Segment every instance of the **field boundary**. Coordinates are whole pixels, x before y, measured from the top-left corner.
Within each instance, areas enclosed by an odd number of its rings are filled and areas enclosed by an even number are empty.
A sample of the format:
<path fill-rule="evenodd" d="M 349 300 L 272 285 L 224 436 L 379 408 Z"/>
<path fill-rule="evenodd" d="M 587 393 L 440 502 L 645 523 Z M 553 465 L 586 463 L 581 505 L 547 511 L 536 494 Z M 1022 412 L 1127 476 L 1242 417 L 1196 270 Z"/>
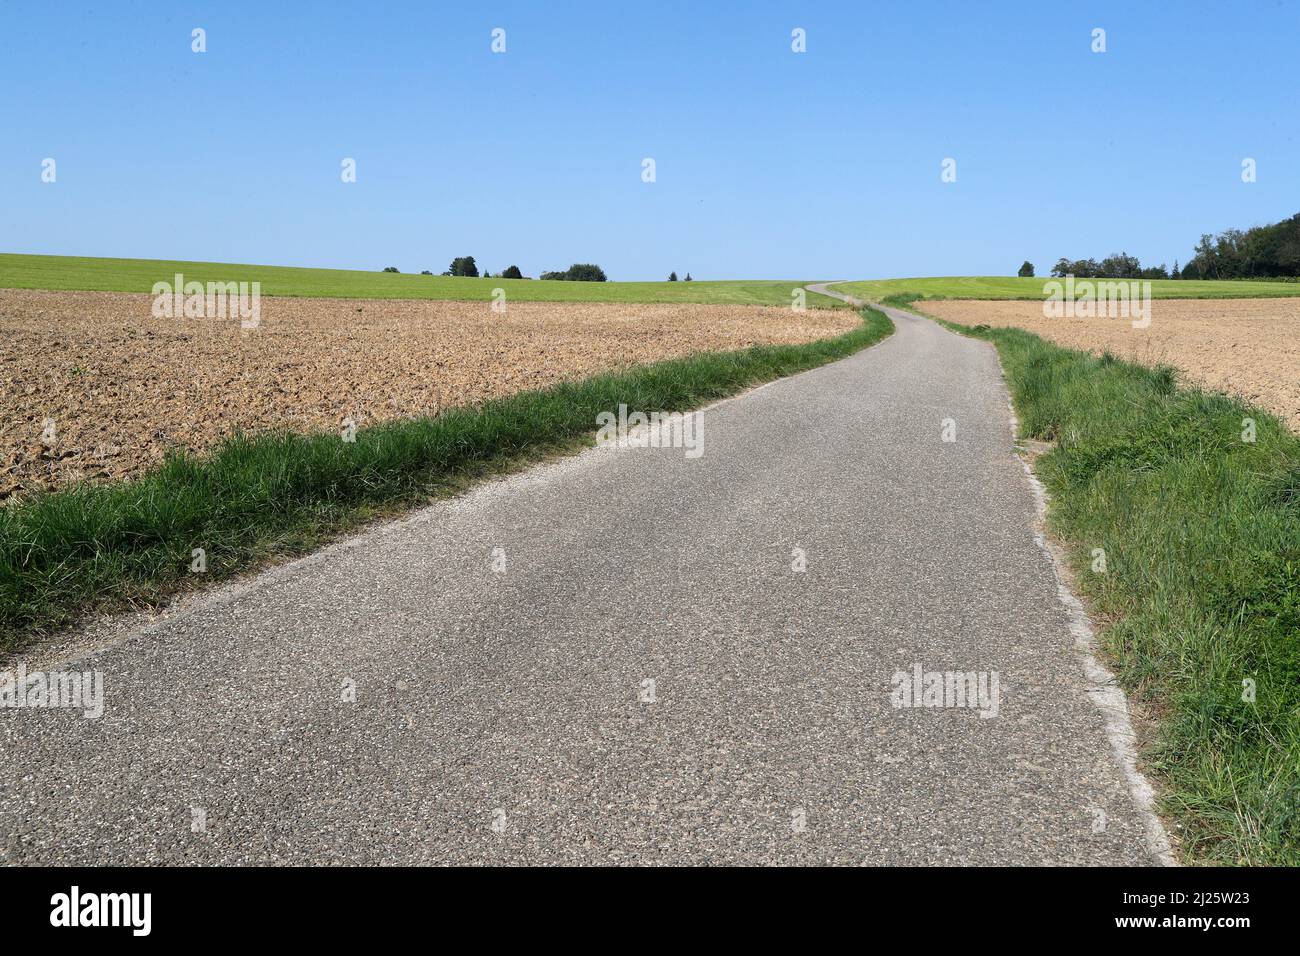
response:
<path fill-rule="evenodd" d="M 942 300 L 1017 301 L 1041 301 L 1046 298 L 1044 287 L 1046 283 L 1064 281 L 1054 277 L 965 276 L 961 277 L 926 277 L 874 280 L 849 280 L 833 283 L 852 295 L 864 300 L 900 307 L 910 302 Z M 1300 282 L 1289 279 L 1238 279 L 1216 280 L 1194 279 L 1079 279 L 1078 282 L 1127 284 L 1134 281 L 1144 287 L 1149 284 L 1152 299 L 1186 299 L 1190 300 L 1221 299 L 1292 298 L 1300 296 Z"/>
<path fill-rule="evenodd" d="M 194 261 L 57 256 L 0 252 L 0 289 L 150 294 L 155 282 L 174 285 L 178 274 L 185 283 L 233 282 L 258 283 L 260 296 L 296 298 L 495 302 L 498 290 L 510 302 L 560 302 L 735 305 L 791 307 L 794 290 L 806 287 L 806 281 L 758 279 L 670 281 L 587 281 L 466 277 L 355 269 L 340 269 Z M 841 308 L 833 298 L 814 294 L 805 297 L 808 308 Z"/>
<path fill-rule="evenodd" d="M 81 485 L 19 499 L 0 511 L 0 654 L 79 622 L 91 612 L 153 607 L 194 585 L 234 577 L 279 558 L 305 554 L 376 518 L 393 516 L 432 499 L 458 494 L 483 478 L 507 473 L 589 446 L 598 427 L 596 415 L 624 405 L 645 412 L 693 411 L 714 400 L 851 355 L 886 338 L 894 330 L 889 318 L 875 309 L 862 309 L 862 324 L 845 334 L 804 344 L 755 346 L 737 351 L 701 353 L 445 411 L 436 416 L 392 421 L 357 430 L 351 443 L 332 433 L 269 432 L 253 437 L 233 436 L 208 455 L 174 453 L 159 468 L 132 482 Z M 190 573 L 196 548 L 204 550 L 202 578 Z"/>

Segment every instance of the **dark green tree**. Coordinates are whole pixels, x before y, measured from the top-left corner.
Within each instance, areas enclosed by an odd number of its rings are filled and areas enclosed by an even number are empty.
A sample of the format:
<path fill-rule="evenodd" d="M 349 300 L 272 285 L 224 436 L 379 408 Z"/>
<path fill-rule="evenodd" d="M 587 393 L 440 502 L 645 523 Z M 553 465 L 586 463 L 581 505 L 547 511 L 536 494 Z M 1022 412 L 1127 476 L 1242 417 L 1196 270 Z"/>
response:
<path fill-rule="evenodd" d="M 474 277 L 479 277 L 479 272 L 473 256 L 466 256 L 454 258 L 449 268 L 449 272 L 451 276 Z"/>
<path fill-rule="evenodd" d="M 608 280 L 604 271 L 597 265 L 589 263 L 573 264 L 568 271 L 567 278 L 572 281 L 590 281 L 603 282 Z"/>
<path fill-rule="evenodd" d="M 598 265 L 587 263 L 585 264 L 574 264 L 566 271 L 550 271 L 541 273 L 540 278 L 544 280 L 592 281 L 603 282 L 608 280 L 604 271 Z"/>

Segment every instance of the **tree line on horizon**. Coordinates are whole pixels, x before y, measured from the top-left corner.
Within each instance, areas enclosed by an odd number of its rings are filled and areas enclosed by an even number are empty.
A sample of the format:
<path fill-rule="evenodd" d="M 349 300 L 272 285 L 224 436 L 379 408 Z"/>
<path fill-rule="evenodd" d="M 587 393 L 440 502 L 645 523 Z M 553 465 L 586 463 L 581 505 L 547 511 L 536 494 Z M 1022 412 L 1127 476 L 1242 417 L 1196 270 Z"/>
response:
<path fill-rule="evenodd" d="M 1138 258 L 1123 252 L 1113 254 L 1102 259 L 1070 260 L 1062 256 L 1053 267 L 1051 275 L 1057 277 L 1116 279 L 1255 279 L 1300 277 L 1300 212 L 1277 223 L 1242 230 L 1231 228 L 1216 235 L 1203 234 L 1195 247 L 1193 256 L 1181 269 L 1176 260 L 1171 270 L 1164 265 L 1144 268 Z M 1026 260 L 1017 274 L 1022 277 L 1034 277 L 1034 265 Z"/>
<path fill-rule="evenodd" d="M 528 279 L 516 264 L 509 266 L 495 276 L 485 270 L 480 274 L 478 266 L 473 256 L 455 257 L 448 268 L 440 275 L 455 277 L 474 277 L 516 279 Z M 589 263 L 575 263 L 568 270 L 543 272 L 539 278 L 543 280 L 593 281 L 602 282 L 608 281 L 603 269 L 597 265 Z M 382 269 L 384 273 L 399 274 L 400 270 L 393 265 Z M 432 271 L 424 270 L 419 274 L 433 276 Z"/>

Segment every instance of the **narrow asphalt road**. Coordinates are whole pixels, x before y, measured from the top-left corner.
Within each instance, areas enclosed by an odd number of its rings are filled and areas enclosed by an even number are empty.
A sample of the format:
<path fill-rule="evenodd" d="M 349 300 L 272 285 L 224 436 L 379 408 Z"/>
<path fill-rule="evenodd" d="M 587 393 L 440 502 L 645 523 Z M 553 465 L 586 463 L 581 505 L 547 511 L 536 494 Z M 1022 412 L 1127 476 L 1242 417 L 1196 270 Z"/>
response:
<path fill-rule="evenodd" d="M 1152 861 L 1145 826 L 1091 695 L 1050 560 L 1035 541 L 1035 498 L 1014 452 L 1007 395 L 992 348 L 894 310 L 896 335 L 857 356 L 755 390 L 702 412 L 702 455 L 679 448 L 600 448 L 499 481 L 242 584 L 192 600 L 182 611 L 68 667 L 103 672 L 106 709 L 98 720 L 67 709 L 0 709 L 0 863 L 545 863 L 1140 864 Z M 968 674 L 982 699 L 958 701 L 943 672 Z"/>

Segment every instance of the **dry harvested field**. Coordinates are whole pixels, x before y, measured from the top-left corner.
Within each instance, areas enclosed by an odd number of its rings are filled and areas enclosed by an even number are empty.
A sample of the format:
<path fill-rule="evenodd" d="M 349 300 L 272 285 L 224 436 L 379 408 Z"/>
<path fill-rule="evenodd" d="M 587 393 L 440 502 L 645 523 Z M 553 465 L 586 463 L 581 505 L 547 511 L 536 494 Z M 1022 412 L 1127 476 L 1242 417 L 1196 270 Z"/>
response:
<path fill-rule="evenodd" d="M 1281 416 L 1293 429 L 1300 430 L 1300 298 L 1272 298 L 1266 299 L 1156 300 L 1151 303 L 1151 325 L 1145 329 L 1133 329 L 1128 318 L 1044 318 L 1041 302 L 948 300 L 917 303 L 924 312 L 957 323 L 967 325 L 1013 326 L 1030 331 L 1065 347 L 1091 351 L 1096 355 L 1107 350 L 1117 357 L 1147 364 L 1165 363 L 1181 370 L 1191 384 L 1241 397 Z"/>
<path fill-rule="evenodd" d="M 237 319 L 153 319 L 151 295 L 136 294 L 0 290 L 0 323 L 4 332 L 0 363 L 0 499 L 26 487 L 54 487 L 78 480 L 130 476 L 159 462 L 169 446 L 201 451 L 236 431 L 337 429 L 349 417 L 360 427 L 376 421 L 433 414 L 448 407 L 501 396 L 621 367 L 708 351 L 805 342 L 849 331 L 860 321 L 854 312 L 735 305 L 511 303 L 507 313 L 496 314 L 483 302 L 262 298 L 260 328 L 244 333 Z M 42 441 L 47 422 L 54 422 L 54 444 Z"/>

